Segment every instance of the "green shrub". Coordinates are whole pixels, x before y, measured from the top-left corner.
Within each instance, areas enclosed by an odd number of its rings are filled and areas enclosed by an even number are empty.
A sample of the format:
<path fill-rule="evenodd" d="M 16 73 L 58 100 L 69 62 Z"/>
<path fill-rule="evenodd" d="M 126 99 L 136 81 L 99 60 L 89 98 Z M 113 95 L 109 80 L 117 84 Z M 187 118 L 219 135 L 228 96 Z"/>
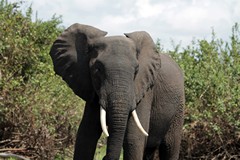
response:
<path fill-rule="evenodd" d="M 212 38 L 210 41 L 202 40 L 193 41 L 191 45 L 188 46 L 181 51 L 179 51 L 179 46 L 176 46 L 173 51 L 170 52 L 171 56 L 175 59 L 184 71 L 185 75 L 186 110 L 185 119 L 185 124 L 183 146 L 183 159 L 190 159 L 194 157 L 210 159 L 217 158 L 217 159 L 228 158 L 236 158 L 239 152 L 240 136 L 240 100 L 239 102 L 240 93 L 240 33 L 239 26 L 236 22 L 232 29 L 232 34 L 230 38 L 230 42 L 225 42 L 221 39 L 216 38 L 214 31 L 212 33 Z"/>
<path fill-rule="evenodd" d="M 61 17 L 53 17 L 48 21 L 37 20 L 33 23 L 31 19 L 32 14 L 32 10 L 30 6 L 24 13 L 18 9 L 21 2 L 11 4 L 4 0 L 1 0 L 0 5 L 0 83 L 0 149 L 8 151 L 6 148 L 19 148 L 18 153 L 37 159 L 52 159 L 57 155 L 65 151 L 65 148 L 72 146 L 77 128 L 81 117 L 82 111 L 83 101 L 73 94 L 72 92 L 60 78 L 54 74 L 52 63 L 49 54 L 50 46 L 63 29 L 59 24 L 61 24 Z"/>

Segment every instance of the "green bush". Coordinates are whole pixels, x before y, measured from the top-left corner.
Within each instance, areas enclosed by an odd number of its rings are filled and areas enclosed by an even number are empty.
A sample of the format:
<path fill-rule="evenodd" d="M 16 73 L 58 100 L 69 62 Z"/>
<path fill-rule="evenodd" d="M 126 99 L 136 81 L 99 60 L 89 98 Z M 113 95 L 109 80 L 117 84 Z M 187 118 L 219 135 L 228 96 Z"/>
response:
<path fill-rule="evenodd" d="M 185 145 L 183 150 L 188 151 L 182 153 L 182 159 L 190 159 L 194 157 L 210 159 L 217 158 L 217 159 L 234 158 L 239 155 L 240 133 L 240 102 L 239 100 L 240 94 L 240 34 L 239 25 L 236 23 L 232 29 L 232 34 L 230 38 L 230 42 L 225 42 L 221 39 L 216 38 L 214 31 L 212 33 L 212 38 L 210 41 L 202 40 L 193 41 L 191 45 L 188 46 L 181 51 L 179 51 L 179 46 L 177 46 L 170 53 L 184 71 L 185 75 L 186 110 L 185 119 L 185 124 L 183 145 Z"/>
<path fill-rule="evenodd" d="M 72 146 L 77 128 L 81 117 L 82 111 L 83 101 L 76 97 L 72 92 L 59 77 L 55 75 L 49 54 L 50 46 L 59 34 L 63 31 L 63 27 L 58 25 L 62 23 L 60 17 L 53 17 L 48 21 L 37 20 L 34 22 L 31 20 L 32 10 L 30 6 L 24 13 L 18 9 L 21 2 L 11 4 L 4 0 L 1 0 L 0 5 L 0 83 L 0 149 L 4 151 L 12 151 L 21 154 L 25 154 L 30 157 L 40 159 L 52 159 L 57 155 L 65 151 L 65 148 Z M 18 148 L 17 152 L 10 148 Z"/>

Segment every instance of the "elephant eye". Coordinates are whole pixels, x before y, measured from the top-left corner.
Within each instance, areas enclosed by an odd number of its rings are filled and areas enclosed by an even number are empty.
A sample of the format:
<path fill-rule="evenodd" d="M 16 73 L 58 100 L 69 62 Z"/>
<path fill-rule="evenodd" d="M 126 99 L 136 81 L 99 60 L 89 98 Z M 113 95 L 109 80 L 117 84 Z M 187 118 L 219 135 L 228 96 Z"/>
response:
<path fill-rule="evenodd" d="M 97 75 L 95 74 L 99 73 L 100 69 L 98 67 L 94 66 L 91 68 L 91 70 L 93 75 Z"/>
<path fill-rule="evenodd" d="M 103 70 L 104 68 L 102 63 L 97 60 L 96 60 L 92 67 L 91 68 L 92 79 L 94 87 L 96 91 L 99 91 L 100 89 L 101 84 L 104 78 L 104 74 Z"/>
<path fill-rule="evenodd" d="M 93 74 L 94 73 L 95 74 L 99 72 L 99 68 L 94 68 Z"/>
<path fill-rule="evenodd" d="M 92 68 L 92 72 L 94 75 L 99 74 L 101 74 L 103 66 L 101 62 L 97 61 L 96 61 Z"/>
<path fill-rule="evenodd" d="M 134 78 L 134 80 L 139 70 L 139 66 L 138 64 L 135 68 Z"/>

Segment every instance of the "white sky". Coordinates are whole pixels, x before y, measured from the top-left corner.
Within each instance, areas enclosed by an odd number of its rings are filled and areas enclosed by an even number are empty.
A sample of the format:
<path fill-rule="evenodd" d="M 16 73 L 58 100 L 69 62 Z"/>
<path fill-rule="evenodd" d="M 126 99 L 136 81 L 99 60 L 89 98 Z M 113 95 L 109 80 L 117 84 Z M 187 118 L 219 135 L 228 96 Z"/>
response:
<path fill-rule="evenodd" d="M 240 22 L 240 0 L 29 0 L 27 4 L 31 4 L 35 15 L 37 10 L 38 19 L 49 20 L 55 14 L 58 16 L 62 15 L 63 25 L 67 27 L 74 23 L 79 23 L 91 25 L 108 32 L 108 35 L 123 35 L 121 34 L 139 30 L 145 30 L 152 36 L 155 42 L 159 38 L 165 49 L 171 49 L 171 39 L 175 41 L 176 44 L 181 43 L 183 47 L 190 43 L 193 38 L 200 39 L 209 39 L 211 36 L 211 30 L 214 29 L 218 37 L 228 41 L 231 34 L 231 29 L 235 22 Z M 11 3 L 17 0 L 9 0 Z"/>

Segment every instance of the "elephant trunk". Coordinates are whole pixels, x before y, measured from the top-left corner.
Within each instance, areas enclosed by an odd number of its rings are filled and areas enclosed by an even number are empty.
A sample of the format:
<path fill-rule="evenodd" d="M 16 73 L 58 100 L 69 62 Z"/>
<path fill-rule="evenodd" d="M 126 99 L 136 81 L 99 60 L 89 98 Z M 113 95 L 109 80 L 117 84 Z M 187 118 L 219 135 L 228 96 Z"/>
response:
<path fill-rule="evenodd" d="M 107 79 L 105 83 L 105 87 L 101 88 L 100 92 L 101 92 L 100 102 L 101 108 L 101 125 L 104 133 L 108 136 L 107 145 L 107 151 L 106 155 L 104 159 L 107 160 L 111 159 L 112 160 L 119 159 L 121 151 L 123 144 L 126 128 L 130 113 L 136 108 L 135 94 L 134 87 L 134 82 L 132 81 L 133 77 L 130 73 L 124 71 L 128 70 L 119 70 L 119 66 L 116 70 L 112 70 L 107 74 L 112 78 Z M 132 112 L 134 113 L 135 116 L 137 112 Z M 136 117 L 133 119 L 136 119 L 139 121 Z M 108 125 L 108 128 L 105 126 Z M 118 73 L 117 75 L 114 73 Z"/>
<path fill-rule="evenodd" d="M 130 114 L 134 105 L 134 101 L 130 100 L 129 101 L 129 96 L 124 96 L 117 94 L 118 95 L 115 94 L 114 98 L 111 97 L 107 108 L 105 109 L 108 111 L 105 111 L 102 106 L 101 109 L 101 125 L 104 133 L 108 136 L 107 147 L 107 153 L 105 157 L 106 160 L 111 159 L 119 159 L 120 154 L 124 139 L 125 132 L 127 127 L 127 122 Z M 141 125 L 136 113 L 135 109 L 132 113 L 132 115 L 137 125 L 144 135 L 148 136 L 148 133 L 143 129 L 142 125 Z M 106 126 L 106 116 L 108 120 L 108 129 Z M 124 97 L 126 98 L 121 98 Z"/>
<path fill-rule="evenodd" d="M 123 102 L 122 99 L 118 98 L 109 102 L 114 102 L 108 106 L 106 112 L 108 122 L 108 126 L 109 136 L 107 142 L 107 153 L 105 157 L 106 160 L 110 159 L 112 160 L 119 159 L 124 139 L 125 132 L 127 127 L 127 123 L 130 111 L 130 104 L 127 102 Z"/>

